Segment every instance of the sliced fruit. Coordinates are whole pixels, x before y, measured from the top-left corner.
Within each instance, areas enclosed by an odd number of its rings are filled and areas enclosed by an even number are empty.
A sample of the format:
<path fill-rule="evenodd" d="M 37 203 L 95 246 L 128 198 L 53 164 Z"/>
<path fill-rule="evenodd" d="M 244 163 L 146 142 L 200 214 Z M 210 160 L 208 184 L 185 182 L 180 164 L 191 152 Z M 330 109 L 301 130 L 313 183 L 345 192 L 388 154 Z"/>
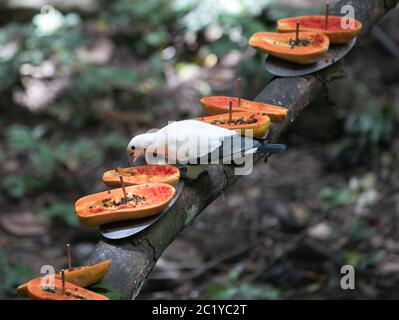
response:
<path fill-rule="evenodd" d="M 233 97 L 221 96 L 210 96 L 206 97 L 202 97 L 200 101 L 204 111 L 208 115 L 215 115 L 227 113 L 229 112 L 229 103 L 232 99 L 232 112 L 244 112 L 261 113 L 262 115 L 266 115 L 274 122 L 282 122 L 285 118 L 287 116 L 288 110 L 287 108 L 253 101 L 242 99 L 241 100 L 240 106 L 238 106 L 238 98 Z"/>
<path fill-rule="evenodd" d="M 163 183 L 148 183 L 150 184 L 137 185 L 126 187 L 127 199 L 125 202 L 122 188 L 115 189 L 89 195 L 79 199 L 75 204 L 76 213 L 82 225 L 90 227 L 97 226 L 112 222 L 126 220 L 142 218 L 159 213 L 168 206 L 175 193 L 174 187 Z"/>
<path fill-rule="evenodd" d="M 179 182 L 180 174 L 179 169 L 173 166 L 167 165 L 149 165 L 149 169 L 147 166 L 141 166 L 125 168 L 119 168 L 116 170 L 112 170 L 106 171 L 103 175 L 102 179 L 104 183 L 108 186 L 112 188 L 119 187 L 121 186 L 119 178 L 119 174 L 121 174 L 123 178 L 124 184 L 127 186 L 143 184 L 150 183 L 165 183 L 174 186 Z"/>
<path fill-rule="evenodd" d="M 54 289 L 42 288 L 41 278 L 37 278 L 28 282 L 27 289 L 28 287 L 28 295 L 31 299 L 40 300 L 109 300 L 108 298 L 102 295 L 67 282 L 65 282 L 65 289 L 63 293 L 62 286 L 62 281 L 59 279 L 54 279 Z"/>
<path fill-rule="evenodd" d="M 246 130 L 251 130 L 253 137 L 260 138 L 264 137 L 269 129 L 271 121 L 269 117 L 260 113 L 241 112 L 237 112 L 232 114 L 232 120 L 229 124 L 229 113 L 212 116 L 204 117 L 193 119 L 208 123 L 214 125 L 228 129 L 234 130 L 239 132 L 243 135 L 247 134 Z"/>
<path fill-rule="evenodd" d="M 108 270 L 112 260 L 105 260 L 101 262 L 93 265 L 89 265 L 81 267 L 73 268 L 70 272 L 67 268 L 65 271 L 65 280 L 71 283 L 81 287 L 88 287 L 100 281 L 104 277 Z M 20 295 L 24 296 L 28 296 L 28 282 L 18 286 L 17 291 Z M 62 273 L 58 272 L 54 275 L 57 279 L 61 279 L 61 274 Z"/>
<path fill-rule="evenodd" d="M 296 33 L 285 33 L 263 32 L 258 32 L 251 37 L 248 44 L 258 50 L 285 60 L 300 64 L 310 64 L 315 62 L 321 58 L 327 53 L 329 46 L 329 38 L 322 33 L 310 32 L 300 32 L 299 35 L 298 41 L 296 41 Z"/>
<path fill-rule="evenodd" d="M 326 29 L 326 21 L 325 16 L 303 16 L 301 17 L 296 17 L 280 19 L 277 22 L 277 26 L 278 32 L 292 32 L 296 31 L 296 24 L 298 20 L 300 24 L 300 31 L 306 31 L 321 32 L 328 36 L 331 44 L 341 44 L 349 42 L 357 36 L 361 30 L 362 24 L 360 21 L 346 17 L 334 16 L 328 16 L 328 23 Z M 346 28 L 346 26 L 350 26 L 352 24 L 353 28 Z"/>

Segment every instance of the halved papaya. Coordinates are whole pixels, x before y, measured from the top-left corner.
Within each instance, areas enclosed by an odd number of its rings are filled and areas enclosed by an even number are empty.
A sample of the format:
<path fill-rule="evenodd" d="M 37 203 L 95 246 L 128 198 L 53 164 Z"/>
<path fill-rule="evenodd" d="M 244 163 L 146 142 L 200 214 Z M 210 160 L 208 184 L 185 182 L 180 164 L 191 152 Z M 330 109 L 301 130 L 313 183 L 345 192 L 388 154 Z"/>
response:
<path fill-rule="evenodd" d="M 124 183 L 127 186 L 143 184 L 148 183 L 165 183 L 174 186 L 179 182 L 180 174 L 179 169 L 173 166 L 169 165 L 147 165 L 150 167 L 144 166 L 140 166 L 125 168 L 118 168 L 118 170 L 112 170 L 106 171 L 103 175 L 102 179 L 104 183 L 108 186 L 112 188 L 121 186 L 119 178 L 119 174 L 122 175 Z M 148 170 L 150 170 L 151 175 L 150 176 Z"/>
<path fill-rule="evenodd" d="M 67 282 L 65 282 L 65 289 L 63 293 L 62 286 L 62 281 L 59 279 L 54 279 L 54 289 L 42 288 L 41 282 L 42 278 L 37 278 L 28 282 L 27 289 L 28 287 L 28 295 L 31 299 L 40 300 L 109 300 L 106 296 L 102 295 Z"/>
<path fill-rule="evenodd" d="M 229 107 L 230 99 L 232 102 L 232 112 L 244 112 L 261 113 L 262 115 L 266 115 L 274 122 L 282 122 L 287 115 L 288 111 L 288 108 L 243 99 L 242 99 L 239 107 L 238 104 L 238 98 L 234 97 L 220 96 L 209 96 L 201 98 L 200 102 L 202 106 L 205 113 L 210 116 L 215 115 L 227 113 L 229 112 Z"/>
<path fill-rule="evenodd" d="M 331 44 L 343 44 L 348 42 L 355 38 L 360 32 L 363 24 L 358 20 L 346 17 L 334 16 L 328 16 L 328 23 L 326 28 L 326 16 L 303 16 L 301 17 L 296 17 L 279 19 L 277 22 L 277 26 L 278 32 L 292 32 L 296 31 L 297 20 L 300 24 L 300 31 L 306 31 L 321 32 L 328 36 Z M 353 23 L 353 28 L 344 28 L 349 23 Z"/>
<path fill-rule="evenodd" d="M 234 130 L 239 132 L 244 136 L 247 130 L 252 130 L 252 136 L 258 138 L 264 137 L 269 129 L 271 121 L 269 117 L 260 113 L 242 112 L 237 112 L 232 114 L 232 120 L 229 124 L 229 113 L 212 116 L 204 117 L 193 119 L 208 123 L 214 125 L 228 129 Z"/>
<path fill-rule="evenodd" d="M 296 33 L 257 32 L 249 39 L 249 45 L 254 48 L 261 51 L 285 60 L 300 64 L 310 64 L 315 62 L 321 58 L 327 53 L 329 46 L 329 38 L 322 33 L 310 32 L 300 32 L 299 34 L 298 41 L 296 41 Z"/>
<path fill-rule="evenodd" d="M 89 265 L 81 267 L 77 267 L 70 270 L 66 269 L 64 275 L 65 273 L 65 280 L 71 283 L 81 287 L 87 287 L 92 285 L 100 281 L 104 277 L 108 270 L 112 260 L 105 260 L 101 262 L 93 265 Z M 18 286 L 17 291 L 20 295 L 24 296 L 28 296 L 28 282 Z M 54 275 L 57 279 L 61 279 L 61 274 L 62 273 L 58 272 Z"/>
<path fill-rule="evenodd" d="M 160 212 L 167 207 L 169 203 L 172 199 L 175 193 L 175 188 L 167 184 L 161 183 L 148 183 L 150 184 L 137 185 L 126 187 L 127 198 L 127 202 L 125 201 L 122 188 L 92 194 L 79 199 L 75 204 L 76 213 L 82 225 L 92 227 L 101 225 L 112 222 L 126 220 L 142 218 L 156 214 Z"/>

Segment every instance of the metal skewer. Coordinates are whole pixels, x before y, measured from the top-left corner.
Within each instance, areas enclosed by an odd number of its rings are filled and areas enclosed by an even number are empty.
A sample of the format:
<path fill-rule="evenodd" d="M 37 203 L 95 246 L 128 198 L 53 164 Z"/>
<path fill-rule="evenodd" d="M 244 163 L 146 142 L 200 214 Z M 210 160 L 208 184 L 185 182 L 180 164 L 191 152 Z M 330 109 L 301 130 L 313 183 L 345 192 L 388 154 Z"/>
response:
<path fill-rule="evenodd" d="M 66 244 L 67 252 L 67 260 L 68 270 L 71 271 L 72 271 L 73 267 L 72 269 L 72 264 L 71 251 L 70 244 Z"/>
<path fill-rule="evenodd" d="M 232 99 L 230 99 L 229 104 L 229 125 L 232 121 L 232 108 L 233 110 L 232 106 L 233 102 L 232 104 Z"/>
<path fill-rule="evenodd" d="M 118 173 L 120 182 L 122 189 L 124 197 L 124 202 L 127 203 L 127 195 L 125 186 L 122 175 L 120 174 L 119 169 L 115 169 L 117 172 Z"/>
<path fill-rule="evenodd" d="M 65 273 L 63 268 L 61 271 L 62 288 L 62 294 L 65 295 Z"/>
<path fill-rule="evenodd" d="M 299 36 L 300 22 L 301 21 L 297 20 L 296 25 L 296 37 L 295 44 L 298 45 L 299 43 Z"/>
<path fill-rule="evenodd" d="M 328 28 L 328 24 L 329 16 L 330 6 L 328 1 L 326 4 L 325 19 L 325 27 L 326 31 Z"/>
<path fill-rule="evenodd" d="M 237 87 L 236 91 L 237 90 L 238 106 L 239 108 L 241 104 L 241 80 L 239 77 L 237 80 Z"/>

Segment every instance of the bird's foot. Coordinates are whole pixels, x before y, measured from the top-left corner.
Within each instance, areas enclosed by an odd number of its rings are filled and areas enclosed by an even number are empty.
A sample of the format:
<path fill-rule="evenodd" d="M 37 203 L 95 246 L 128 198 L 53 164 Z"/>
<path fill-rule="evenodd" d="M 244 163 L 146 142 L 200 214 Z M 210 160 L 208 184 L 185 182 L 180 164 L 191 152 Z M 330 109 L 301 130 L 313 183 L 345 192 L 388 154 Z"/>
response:
<path fill-rule="evenodd" d="M 182 176 L 185 179 L 193 181 L 194 180 L 198 179 L 198 178 L 202 173 L 206 172 L 209 166 L 208 164 L 200 164 L 198 165 L 192 165 L 194 166 L 189 165 L 185 166 L 183 170 L 181 170 Z"/>

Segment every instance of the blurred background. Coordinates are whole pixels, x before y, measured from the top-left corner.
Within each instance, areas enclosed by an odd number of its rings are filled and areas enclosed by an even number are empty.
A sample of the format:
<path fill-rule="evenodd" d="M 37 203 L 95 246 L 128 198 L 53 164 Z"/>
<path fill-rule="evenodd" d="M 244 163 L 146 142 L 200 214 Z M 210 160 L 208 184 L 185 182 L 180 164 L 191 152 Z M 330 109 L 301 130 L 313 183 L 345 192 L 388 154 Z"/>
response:
<path fill-rule="evenodd" d="M 41 265 L 51 264 L 58 268 L 66 267 L 65 244 L 72 243 L 74 265 L 84 264 L 99 237 L 97 231 L 80 227 L 74 213 L 74 202 L 81 196 L 105 189 L 100 179 L 105 170 L 126 165 L 125 148 L 131 137 L 150 128 L 164 126 L 168 121 L 195 117 L 202 114 L 199 97 L 212 94 L 233 95 L 237 77 L 242 77 L 244 98 L 253 99 L 271 78 L 263 68 L 264 56 L 245 45 L 253 32 L 273 29 L 275 20 L 285 16 L 324 13 L 324 1 L 296 0 L 284 1 L 262 0 L 114 0 L 47 1 L 35 0 L 3 0 L 0 4 L 0 221 L 0 298 L 16 299 L 16 284 L 40 274 Z M 170 246 L 159 261 L 140 295 L 139 299 L 206 298 L 280 299 L 295 298 L 399 298 L 399 138 L 397 130 L 399 115 L 399 13 L 396 9 L 380 23 L 380 31 L 371 35 L 345 59 L 343 70 L 321 96 L 304 111 L 282 140 L 289 148 L 285 153 L 271 158 L 267 165 L 259 164 L 251 176 L 244 177 L 220 199 L 211 204 Z M 340 266 L 351 263 L 356 269 L 356 291 L 340 290 Z M 393 49 L 389 50 L 383 34 L 393 41 Z"/>

